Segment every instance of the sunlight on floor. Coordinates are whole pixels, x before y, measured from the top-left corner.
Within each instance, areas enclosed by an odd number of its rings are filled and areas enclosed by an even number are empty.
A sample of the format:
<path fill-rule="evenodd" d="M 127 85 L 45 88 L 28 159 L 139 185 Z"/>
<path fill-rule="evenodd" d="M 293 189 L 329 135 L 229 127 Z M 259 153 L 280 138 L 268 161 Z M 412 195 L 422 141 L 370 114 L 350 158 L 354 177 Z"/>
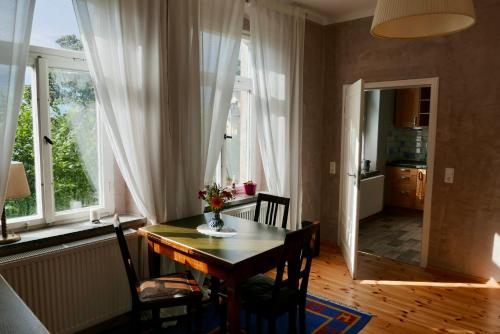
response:
<path fill-rule="evenodd" d="M 436 282 L 402 281 L 380 280 L 359 280 L 360 284 L 373 285 L 403 286 L 427 286 L 432 287 L 455 288 L 481 288 L 496 289 L 500 289 L 500 284 L 493 279 L 491 279 L 485 283 L 470 283 L 448 282 Z"/>
<path fill-rule="evenodd" d="M 500 268 L 500 235 L 497 233 L 495 233 L 493 245 L 492 261 Z"/>

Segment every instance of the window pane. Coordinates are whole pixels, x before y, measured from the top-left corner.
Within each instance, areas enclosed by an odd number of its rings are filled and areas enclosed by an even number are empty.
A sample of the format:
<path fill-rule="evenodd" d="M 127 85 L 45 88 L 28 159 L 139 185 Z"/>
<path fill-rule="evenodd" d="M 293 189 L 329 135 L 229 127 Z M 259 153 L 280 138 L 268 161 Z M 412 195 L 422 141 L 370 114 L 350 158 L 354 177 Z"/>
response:
<path fill-rule="evenodd" d="M 98 145 L 97 117 L 94 92 L 90 76 L 88 72 L 51 68 L 49 74 L 50 113 L 52 148 L 54 197 L 56 211 L 61 211 L 93 206 L 99 204 L 100 183 Z"/>
<path fill-rule="evenodd" d="M 35 7 L 30 44 L 31 45 L 60 49 L 83 50 L 76 18 L 71 0 L 37 0 Z"/>
<path fill-rule="evenodd" d="M 240 50 L 238 62 L 237 75 L 250 78 L 251 76 L 250 50 L 250 41 L 245 39 L 242 39 L 240 46 Z"/>
<path fill-rule="evenodd" d="M 23 97 L 20 109 L 12 160 L 22 162 L 24 166 L 31 194 L 28 198 L 12 200 L 7 200 L 5 205 L 7 218 L 14 218 L 30 216 L 37 214 L 36 182 L 35 161 L 33 123 L 32 102 L 32 87 L 31 83 L 32 69 L 28 67 L 26 70 L 25 84 L 23 93 Z"/>
<path fill-rule="evenodd" d="M 238 90 L 234 90 L 226 127 L 226 135 L 232 137 L 225 140 L 223 159 L 224 177 L 223 182 L 228 185 L 232 183 L 240 184 L 249 180 L 249 176 L 250 150 L 249 146 L 250 142 L 249 102 L 250 95 L 248 91 Z"/>

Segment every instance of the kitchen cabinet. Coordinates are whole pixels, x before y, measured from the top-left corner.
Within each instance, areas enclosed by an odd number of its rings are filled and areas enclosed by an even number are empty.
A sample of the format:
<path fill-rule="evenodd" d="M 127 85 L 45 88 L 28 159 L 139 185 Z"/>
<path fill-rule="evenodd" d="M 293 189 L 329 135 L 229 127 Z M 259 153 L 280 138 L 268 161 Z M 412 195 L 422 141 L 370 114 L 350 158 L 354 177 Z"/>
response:
<path fill-rule="evenodd" d="M 423 210 L 425 195 L 426 170 L 422 169 L 403 167 L 396 167 L 392 166 L 387 168 L 387 180 L 388 184 L 386 188 L 387 193 L 387 204 L 392 207 Z"/>
<path fill-rule="evenodd" d="M 394 118 L 394 126 L 397 128 L 415 128 L 426 127 L 429 125 L 430 111 L 430 87 L 422 87 L 420 88 L 414 88 L 400 89 L 396 90 L 396 98 Z"/>

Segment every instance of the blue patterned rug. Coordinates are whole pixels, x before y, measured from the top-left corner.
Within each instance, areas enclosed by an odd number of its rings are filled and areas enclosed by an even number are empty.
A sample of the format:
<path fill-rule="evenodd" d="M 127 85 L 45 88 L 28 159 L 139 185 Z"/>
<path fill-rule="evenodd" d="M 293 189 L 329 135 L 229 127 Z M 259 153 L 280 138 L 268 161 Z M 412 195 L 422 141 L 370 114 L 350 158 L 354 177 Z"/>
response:
<path fill-rule="evenodd" d="M 329 300 L 308 294 L 306 309 L 306 332 L 318 334 L 354 334 L 360 332 L 369 321 L 373 315 L 348 307 L 344 306 Z M 212 304 L 203 311 L 203 333 L 207 333 L 214 334 L 219 332 L 219 316 Z M 286 314 L 277 320 L 277 333 L 286 333 L 288 330 L 288 319 Z M 256 319 L 252 316 L 251 333 L 256 333 Z M 267 333 L 268 329 L 267 322 L 263 319 L 262 324 L 263 333 Z M 241 320 L 242 327 L 246 327 L 244 314 L 242 311 Z M 173 327 L 174 333 L 178 332 Z"/>

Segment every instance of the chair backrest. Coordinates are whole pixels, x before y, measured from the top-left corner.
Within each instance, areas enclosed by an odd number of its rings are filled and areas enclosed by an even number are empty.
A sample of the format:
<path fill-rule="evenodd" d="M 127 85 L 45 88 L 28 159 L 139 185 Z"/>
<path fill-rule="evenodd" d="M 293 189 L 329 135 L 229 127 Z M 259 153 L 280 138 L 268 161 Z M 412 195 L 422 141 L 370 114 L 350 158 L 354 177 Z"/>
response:
<path fill-rule="evenodd" d="M 118 242 L 121 254 L 124 264 L 128 280 L 133 303 L 138 305 L 139 301 L 139 298 L 137 290 L 137 287 L 139 283 L 136 274 L 128 248 L 124 234 L 117 214 L 114 218 L 114 228 Z"/>
<path fill-rule="evenodd" d="M 320 223 L 304 221 L 302 224 L 302 229 L 291 232 L 286 235 L 284 249 L 278 266 L 274 289 L 273 293 L 275 297 L 285 281 L 287 287 L 299 290 L 300 298 L 305 301 L 307 291 L 309 278 L 314 250 L 315 239 Z M 283 281 L 285 266 L 287 269 L 287 280 Z"/>
<path fill-rule="evenodd" d="M 257 199 L 257 203 L 254 217 L 254 221 L 259 222 L 260 213 L 261 207 L 262 202 L 267 202 L 267 206 L 264 223 L 268 225 L 276 226 L 276 221 L 278 213 L 278 209 L 281 204 L 284 208 L 283 209 L 283 217 L 281 225 L 282 228 L 286 228 L 287 224 L 289 205 L 290 199 L 288 198 L 267 194 L 259 193 Z"/>

